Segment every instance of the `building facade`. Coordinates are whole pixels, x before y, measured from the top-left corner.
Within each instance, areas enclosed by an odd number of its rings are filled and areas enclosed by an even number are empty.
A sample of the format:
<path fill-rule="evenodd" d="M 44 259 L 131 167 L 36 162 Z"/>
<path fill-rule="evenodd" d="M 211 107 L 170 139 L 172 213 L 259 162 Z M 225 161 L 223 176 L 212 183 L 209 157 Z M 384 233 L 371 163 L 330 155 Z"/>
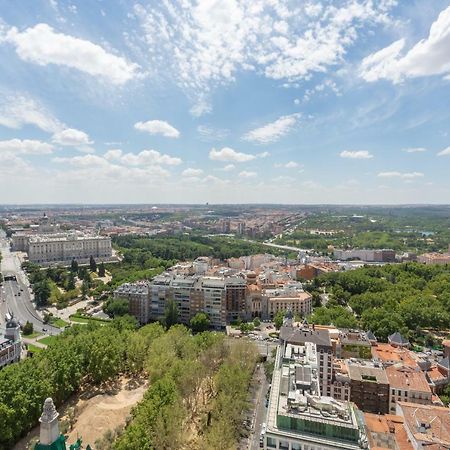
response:
<path fill-rule="evenodd" d="M 302 344 L 296 344 L 285 342 L 279 346 L 276 357 L 267 415 L 267 426 L 262 436 L 264 449 L 293 450 L 345 450 L 368 449 L 368 443 L 363 420 L 356 407 L 348 402 L 341 402 L 321 393 L 319 376 L 320 354 L 315 343 L 309 342 Z"/>
<path fill-rule="evenodd" d="M 21 346 L 20 327 L 17 321 L 13 318 L 6 323 L 6 329 L 3 337 L 0 337 L 0 369 L 5 366 L 15 362 L 19 362 L 21 355 Z"/>
<path fill-rule="evenodd" d="M 88 262 L 91 256 L 101 260 L 108 260 L 112 255 L 111 237 L 86 235 L 78 233 L 58 233 L 56 234 L 20 235 L 13 235 L 12 240 L 12 246 L 13 250 L 18 250 L 27 252 L 29 261 L 39 264 L 64 263 L 69 263 L 74 259 L 80 262 Z"/>

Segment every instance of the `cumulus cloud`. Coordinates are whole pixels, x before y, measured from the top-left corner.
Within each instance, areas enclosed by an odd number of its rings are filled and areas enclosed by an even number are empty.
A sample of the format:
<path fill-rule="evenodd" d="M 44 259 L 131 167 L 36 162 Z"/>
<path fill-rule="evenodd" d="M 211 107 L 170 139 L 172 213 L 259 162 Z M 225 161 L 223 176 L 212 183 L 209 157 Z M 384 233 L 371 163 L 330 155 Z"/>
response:
<path fill-rule="evenodd" d="M 357 159 L 369 159 L 374 158 L 372 154 L 365 150 L 359 151 L 351 151 L 345 150 L 340 153 L 340 157 L 342 158 Z"/>
<path fill-rule="evenodd" d="M 148 164 L 144 163 L 138 167 L 134 167 L 134 164 L 127 165 L 121 160 L 117 160 L 113 161 L 101 156 L 89 154 L 89 155 L 70 157 L 72 158 L 54 158 L 52 162 L 73 166 L 72 170 L 61 172 L 57 176 L 64 181 L 68 180 L 75 181 L 83 181 L 92 179 L 113 182 L 120 180 L 147 181 L 155 180 L 168 177 L 170 173 L 152 160 L 153 164 Z"/>
<path fill-rule="evenodd" d="M 116 85 L 121 85 L 136 77 L 138 73 L 138 65 L 127 61 L 126 59 L 108 52 L 98 45 L 86 40 L 57 32 L 47 24 L 41 23 L 20 32 L 15 26 L 9 29 L 3 39 L 14 46 L 17 54 L 24 61 L 44 66 L 51 64 L 64 66 L 75 69 L 93 76 L 100 77 Z"/>
<path fill-rule="evenodd" d="M 119 148 L 114 150 L 110 150 L 104 154 L 104 159 L 110 161 L 117 161 L 130 166 L 156 165 L 178 165 L 182 163 L 181 158 L 171 156 L 166 154 L 162 154 L 155 150 L 144 150 L 136 154 L 134 153 L 124 153 Z"/>
<path fill-rule="evenodd" d="M 153 135 L 161 135 L 167 137 L 174 138 L 178 138 L 180 135 L 179 131 L 167 122 L 159 120 L 151 120 L 146 122 L 137 122 L 134 126 L 134 128 L 140 131 L 146 132 Z"/>
<path fill-rule="evenodd" d="M 419 41 L 411 48 L 407 51 L 403 53 L 406 43 L 405 39 L 398 40 L 385 48 L 366 57 L 362 62 L 360 70 L 360 74 L 366 81 L 371 82 L 381 79 L 386 79 L 395 83 L 399 83 L 408 78 L 413 78 L 434 75 L 442 75 L 446 78 L 450 78 L 450 7 L 447 8 L 441 12 L 436 20 L 431 26 L 428 37 Z"/>
<path fill-rule="evenodd" d="M 56 118 L 41 104 L 27 95 L 18 93 L 0 92 L 0 125 L 14 129 L 18 129 L 22 128 L 26 125 L 32 125 L 37 127 L 46 132 L 53 133 L 63 128 L 65 126 Z"/>
<path fill-rule="evenodd" d="M 427 150 L 426 148 L 422 147 L 410 147 L 412 148 L 407 148 L 403 149 L 404 152 L 409 153 L 415 153 L 426 152 Z"/>
<path fill-rule="evenodd" d="M 278 141 L 281 138 L 289 133 L 295 126 L 300 116 L 299 113 L 283 116 L 274 121 L 263 126 L 250 131 L 243 136 L 244 140 L 261 144 L 266 144 Z"/>
<path fill-rule="evenodd" d="M 52 142 L 64 146 L 71 146 L 80 147 L 92 144 L 92 141 L 90 141 L 88 134 L 80 130 L 75 129 L 71 128 L 67 128 L 52 135 Z"/>
<path fill-rule="evenodd" d="M 39 155 L 48 154 L 52 153 L 54 149 L 52 145 L 38 140 L 28 140 L 13 139 L 7 140 L 0 141 L 0 151 L 8 152 L 12 154 L 16 154 Z"/>
<path fill-rule="evenodd" d="M 255 155 L 238 152 L 233 149 L 228 147 L 225 147 L 220 150 L 216 150 L 213 147 L 209 153 L 209 158 L 212 160 L 228 162 L 247 162 L 256 159 Z"/>
<path fill-rule="evenodd" d="M 398 178 L 406 180 L 412 180 L 410 179 L 420 178 L 424 176 L 424 174 L 420 172 L 404 172 L 394 171 L 391 171 L 387 172 L 379 172 L 377 176 L 381 178 Z"/>
<path fill-rule="evenodd" d="M 448 147 L 446 148 L 441 151 L 437 153 L 437 156 L 445 156 L 450 155 L 450 147 Z"/>
<path fill-rule="evenodd" d="M 187 168 L 182 172 L 182 176 L 187 177 L 198 177 L 202 175 L 203 174 L 203 170 L 201 169 Z"/>
<path fill-rule="evenodd" d="M 255 0 L 224 0 L 219 1 L 205 1 L 161 2 L 145 6 L 139 3 L 134 6 L 134 13 L 141 27 L 136 34 L 145 40 L 153 65 L 167 72 L 168 65 L 175 81 L 188 95 L 194 104 L 191 112 L 198 116 L 210 111 L 211 107 L 208 101 L 215 86 L 233 82 L 238 71 L 253 71 L 264 74 L 268 78 L 292 83 L 309 78 L 312 73 L 324 73 L 331 67 L 342 62 L 349 48 L 353 45 L 362 29 L 366 30 L 376 23 L 389 23 L 389 11 L 394 3 L 390 0 L 375 2 L 368 0 L 347 0 L 322 4 L 310 2 L 287 2 Z"/>

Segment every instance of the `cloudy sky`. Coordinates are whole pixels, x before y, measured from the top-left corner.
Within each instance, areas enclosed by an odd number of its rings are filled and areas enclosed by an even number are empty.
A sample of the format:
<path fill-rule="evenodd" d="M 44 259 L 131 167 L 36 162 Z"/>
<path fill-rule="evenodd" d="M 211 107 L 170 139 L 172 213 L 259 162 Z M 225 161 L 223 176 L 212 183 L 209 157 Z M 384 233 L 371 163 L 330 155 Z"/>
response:
<path fill-rule="evenodd" d="M 0 203 L 247 203 L 450 203 L 450 1 L 398 0 L 156 0 L 152 1 L 112 0 L 67 1 L 57 0 L 0 0 Z"/>

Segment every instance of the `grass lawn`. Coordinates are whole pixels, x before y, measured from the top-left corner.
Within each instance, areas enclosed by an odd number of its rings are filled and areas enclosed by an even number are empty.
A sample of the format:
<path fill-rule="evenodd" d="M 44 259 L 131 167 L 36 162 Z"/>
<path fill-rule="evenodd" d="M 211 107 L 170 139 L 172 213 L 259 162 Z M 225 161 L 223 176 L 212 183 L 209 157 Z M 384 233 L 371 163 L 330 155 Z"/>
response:
<path fill-rule="evenodd" d="M 46 345 L 50 345 L 56 338 L 55 336 L 46 336 L 46 337 L 39 339 L 38 340 L 39 343 Z"/>
<path fill-rule="evenodd" d="M 86 324 L 89 322 L 89 319 L 76 317 L 72 316 L 70 316 L 70 320 L 75 323 L 79 323 Z"/>
<path fill-rule="evenodd" d="M 33 339 L 42 335 L 42 333 L 38 332 L 34 332 L 28 335 L 24 335 L 23 333 L 23 338 L 32 339 Z"/>
<path fill-rule="evenodd" d="M 62 319 L 58 318 L 58 319 L 51 321 L 51 324 L 60 328 L 63 328 L 69 325 L 71 325 L 70 324 Z"/>
<path fill-rule="evenodd" d="M 40 352 L 44 349 L 33 344 L 27 344 L 27 347 L 28 351 L 33 352 L 35 353 Z"/>
<path fill-rule="evenodd" d="M 104 325 L 105 323 L 109 323 L 110 321 L 108 320 L 97 318 L 82 317 L 77 314 L 75 314 L 70 316 L 70 320 L 75 323 L 87 324 L 92 322 L 97 323 Z"/>

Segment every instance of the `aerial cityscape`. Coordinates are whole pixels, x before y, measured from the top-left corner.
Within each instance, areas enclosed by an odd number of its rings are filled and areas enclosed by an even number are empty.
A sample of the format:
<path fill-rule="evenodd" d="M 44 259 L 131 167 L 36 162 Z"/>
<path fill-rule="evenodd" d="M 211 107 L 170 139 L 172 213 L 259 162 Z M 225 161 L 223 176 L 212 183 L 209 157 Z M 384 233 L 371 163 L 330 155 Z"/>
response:
<path fill-rule="evenodd" d="M 450 450 L 450 176 L 450 0 L 441 0 L 21 0 L 0 2 L 0 332 L 0 450 Z"/>

